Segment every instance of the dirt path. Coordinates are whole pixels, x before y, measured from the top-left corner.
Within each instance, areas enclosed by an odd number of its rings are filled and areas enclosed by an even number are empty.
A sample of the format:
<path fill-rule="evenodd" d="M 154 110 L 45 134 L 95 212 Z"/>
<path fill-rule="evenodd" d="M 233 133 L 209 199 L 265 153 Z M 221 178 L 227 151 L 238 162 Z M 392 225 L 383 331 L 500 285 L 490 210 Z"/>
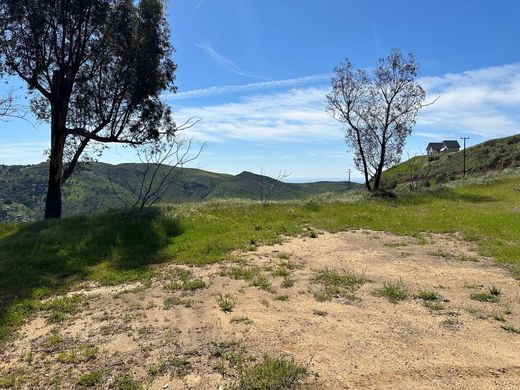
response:
<path fill-rule="evenodd" d="M 275 355 L 286 354 L 308 367 L 313 374 L 307 379 L 306 388 L 343 389 L 369 388 L 400 389 L 424 388 L 439 389 L 482 388 L 511 389 L 520 387 L 520 334 L 514 333 L 520 330 L 520 286 L 506 270 L 475 254 L 467 244 L 446 236 L 431 236 L 424 240 L 370 231 L 352 231 L 336 234 L 319 234 L 317 238 L 294 238 L 284 243 L 244 254 L 242 262 L 219 264 L 198 268 L 168 266 L 160 268 L 161 275 L 145 286 L 93 287 L 76 292 L 82 295 L 81 311 L 60 323 L 52 324 L 43 314 L 27 323 L 0 354 L 0 373 L 16 375 L 23 379 L 21 388 L 76 388 L 81 375 L 98 369 L 100 376 L 97 388 L 108 388 L 124 378 L 133 378 L 153 389 L 219 389 L 231 384 L 236 378 L 237 366 L 251 364 L 265 354 Z M 324 286 L 313 281 L 319 270 L 327 270 L 365 279 L 345 294 L 324 290 Z M 389 282 L 406 290 L 409 296 L 396 304 L 375 292 Z M 225 313 L 219 305 L 219 295 L 235 304 L 231 312 Z M 470 297 L 494 300 L 498 302 L 481 302 Z M 489 294 L 492 285 L 500 290 Z"/>

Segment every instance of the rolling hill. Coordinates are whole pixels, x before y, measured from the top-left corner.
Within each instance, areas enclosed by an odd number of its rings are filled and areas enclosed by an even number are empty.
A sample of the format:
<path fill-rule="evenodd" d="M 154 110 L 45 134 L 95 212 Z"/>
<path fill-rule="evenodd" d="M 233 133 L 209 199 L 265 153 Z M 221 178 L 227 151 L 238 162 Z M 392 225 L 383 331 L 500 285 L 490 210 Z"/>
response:
<path fill-rule="evenodd" d="M 429 187 L 459 179 L 463 176 L 463 150 L 456 153 L 446 155 L 426 156 L 416 156 L 389 169 L 383 173 L 382 181 L 385 189 L 396 190 L 407 188 L 413 183 L 420 187 Z M 520 134 L 514 136 L 490 140 L 466 149 L 466 175 L 479 175 L 490 172 L 513 168 L 520 167 Z"/>
<path fill-rule="evenodd" d="M 145 168 L 144 164 L 132 163 L 116 165 L 101 163 L 91 163 L 70 178 L 63 189 L 64 205 L 63 212 L 65 216 L 120 207 L 124 205 L 120 198 L 128 200 L 132 199 L 132 191 L 137 191 Z M 162 198 L 162 202 L 184 202 L 223 198 L 236 198 L 260 200 L 260 188 L 261 176 L 250 172 L 243 172 L 237 175 L 222 174 L 197 169 L 186 168 L 178 170 L 179 174 L 175 182 Z M 16 165 L 10 166 L 0 165 L 0 221 L 37 219 L 42 215 L 46 190 L 48 164 L 43 163 L 35 165 Z M 271 200 L 301 199 L 310 196 L 328 192 L 339 193 L 347 191 L 347 182 L 322 181 L 311 183 L 280 183 L 271 196 Z M 275 179 L 263 176 L 264 188 L 268 188 Z M 360 184 L 352 183 L 352 188 L 356 188 Z"/>

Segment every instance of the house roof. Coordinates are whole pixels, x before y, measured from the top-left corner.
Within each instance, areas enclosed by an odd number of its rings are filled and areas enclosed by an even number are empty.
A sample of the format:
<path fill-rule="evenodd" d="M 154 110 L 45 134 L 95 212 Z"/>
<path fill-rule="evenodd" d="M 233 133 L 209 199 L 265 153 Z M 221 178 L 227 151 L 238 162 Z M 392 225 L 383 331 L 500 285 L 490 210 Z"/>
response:
<path fill-rule="evenodd" d="M 434 150 L 440 151 L 441 148 L 443 143 L 437 142 L 431 142 L 427 145 L 427 149 L 431 148 L 430 147 Z"/>
<path fill-rule="evenodd" d="M 447 148 L 452 149 L 460 148 L 460 144 L 455 140 L 444 140 L 442 144 L 446 146 Z"/>

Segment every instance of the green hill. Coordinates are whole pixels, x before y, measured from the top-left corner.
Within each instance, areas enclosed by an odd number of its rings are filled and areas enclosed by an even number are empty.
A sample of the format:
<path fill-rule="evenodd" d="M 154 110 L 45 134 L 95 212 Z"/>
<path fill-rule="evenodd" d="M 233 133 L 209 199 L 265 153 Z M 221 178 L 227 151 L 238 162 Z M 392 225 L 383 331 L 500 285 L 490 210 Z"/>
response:
<path fill-rule="evenodd" d="M 426 156 L 416 156 L 384 172 L 382 179 L 385 189 L 396 190 L 408 188 L 414 184 L 419 188 L 433 186 L 459 179 L 463 176 L 463 150 L 456 153 L 446 155 Z M 514 136 L 492 140 L 470 147 L 466 149 L 466 174 L 475 176 L 494 171 L 501 171 L 507 168 L 513 168 L 520 167 L 520 134 Z"/>
<path fill-rule="evenodd" d="M 133 198 L 132 192 L 137 192 L 146 168 L 144 164 L 132 163 L 116 165 L 101 163 L 92 163 L 71 177 L 64 187 L 64 216 L 113 208 L 124 207 L 121 199 L 129 201 Z M 237 198 L 255 200 L 260 200 L 261 176 L 250 172 L 243 172 L 237 175 L 215 173 L 197 169 L 184 168 L 178 170 L 178 177 L 162 198 L 162 202 L 187 202 L 221 198 Z M 0 165 L 0 221 L 33 219 L 37 219 L 42 215 L 46 190 L 48 164 L 42 164 L 24 166 L 18 165 L 10 166 Z M 275 200 L 301 199 L 323 193 L 341 193 L 347 191 L 347 182 L 322 181 L 313 183 L 280 183 L 273 192 L 270 199 Z M 274 179 L 264 176 L 263 181 L 264 191 L 268 190 Z M 358 187 L 357 183 L 352 183 L 353 188 Z"/>

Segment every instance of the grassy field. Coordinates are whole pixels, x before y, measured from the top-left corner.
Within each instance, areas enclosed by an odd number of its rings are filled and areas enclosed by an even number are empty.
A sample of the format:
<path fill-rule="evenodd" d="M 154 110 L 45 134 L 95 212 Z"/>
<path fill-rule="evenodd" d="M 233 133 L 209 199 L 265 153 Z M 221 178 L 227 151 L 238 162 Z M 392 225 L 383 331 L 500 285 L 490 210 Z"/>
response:
<path fill-rule="evenodd" d="M 128 281 L 145 280 L 153 275 L 154 265 L 163 262 L 200 265 L 231 258 L 233 250 L 255 250 L 257 245 L 276 243 L 285 235 L 305 234 L 316 238 L 316 230 L 336 231 L 360 228 L 379 230 L 422 238 L 424 233 L 460 233 L 463 238 L 477 243 L 481 255 L 494 257 L 497 262 L 510 265 L 516 277 L 520 278 L 520 175 L 510 175 L 492 181 L 442 188 L 426 193 L 413 193 L 396 199 L 380 200 L 361 193 L 343 198 L 337 195 L 328 197 L 323 196 L 304 202 L 284 202 L 265 205 L 246 201 L 217 201 L 176 206 L 168 205 L 139 214 L 113 211 L 87 216 L 80 216 L 60 220 L 21 224 L 0 225 L 0 339 L 5 339 L 31 314 L 46 307 L 41 299 L 66 291 L 79 282 L 93 281 L 105 284 L 118 284 Z M 55 308 L 57 312 L 68 309 L 66 303 Z"/>

